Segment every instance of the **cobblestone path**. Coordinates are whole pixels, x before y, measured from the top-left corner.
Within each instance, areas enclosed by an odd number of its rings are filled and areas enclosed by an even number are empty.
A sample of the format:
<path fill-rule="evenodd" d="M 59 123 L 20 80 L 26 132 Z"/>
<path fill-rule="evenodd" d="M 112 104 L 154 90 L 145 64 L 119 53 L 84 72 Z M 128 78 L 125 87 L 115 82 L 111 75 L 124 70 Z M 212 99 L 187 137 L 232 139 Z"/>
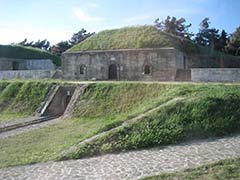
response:
<path fill-rule="evenodd" d="M 235 135 L 235 136 L 218 139 L 211 139 L 186 143 L 174 146 L 169 146 L 162 148 L 156 148 L 152 149 L 128 152 L 127 153 L 113 154 L 78 160 L 74 160 L 58 162 L 53 162 L 41 163 L 33 165 L 0 169 L 0 179 L 9 180 L 7 179 L 26 180 L 62 180 L 85 179 L 111 179 L 115 180 L 120 179 L 135 179 L 158 174 L 164 172 L 170 172 L 177 171 L 188 168 L 192 168 L 203 164 L 229 158 L 240 157 L 240 135 Z"/>

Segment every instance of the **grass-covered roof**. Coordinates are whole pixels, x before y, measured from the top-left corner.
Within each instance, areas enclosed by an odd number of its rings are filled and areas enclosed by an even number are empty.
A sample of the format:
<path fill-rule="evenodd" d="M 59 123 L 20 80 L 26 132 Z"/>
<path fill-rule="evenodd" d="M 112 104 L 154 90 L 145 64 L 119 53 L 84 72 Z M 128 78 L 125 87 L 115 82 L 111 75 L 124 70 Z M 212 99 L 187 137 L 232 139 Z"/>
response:
<path fill-rule="evenodd" d="M 127 27 L 118 29 L 108 30 L 103 31 L 96 34 L 82 42 L 76 45 L 69 50 L 71 52 L 77 51 L 94 50 L 103 50 L 124 49 L 130 49 L 149 48 L 153 48 L 172 47 L 183 50 L 187 50 L 191 51 L 196 46 L 192 42 L 186 39 L 177 37 L 160 31 L 153 26 L 137 26 L 135 27 Z"/>
<path fill-rule="evenodd" d="M 7 58 L 24 59 L 50 59 L 54 61 L 52 62 L 58 66 L 60 66 L 61 61 L 60 58 L 46 51 L 36 48 L 28 47 L 17 45 L 0 45 L 0 58 L 3 57 Z"/>
<path fill-rule="evenodd" d="M 197 45 L 190 40 L 167 33 L 163 32 L 159 30 L 154 26 L 144 25 L 146 26 L 140 26 L 126 27 L 118 29 L 106 30 L 100 32 L 94 35 L 69 49 L 67 52 L 87 51 L 96 50 L 105 50 L 128 49 L 153 48 L 173 47 L 188 54 L 213 56 L 216 57 L 222 56 L 227 57 L 233 59 L 240 58 L 217 51 L 211 52 L 210 47 L 206 47 Z"/>

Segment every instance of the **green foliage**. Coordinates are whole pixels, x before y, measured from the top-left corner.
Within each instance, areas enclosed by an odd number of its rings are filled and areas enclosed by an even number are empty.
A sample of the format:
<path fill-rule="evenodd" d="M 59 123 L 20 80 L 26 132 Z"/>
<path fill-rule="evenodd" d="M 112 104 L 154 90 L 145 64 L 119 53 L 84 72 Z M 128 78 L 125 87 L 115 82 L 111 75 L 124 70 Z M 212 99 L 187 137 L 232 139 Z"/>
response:
<path fill-rule="evenodd" d="M 234 55 L 239 56 L 240 54 L 240 27 L 238 27 L 235 32 L 234 32 L 230 38 L 229 42 L 228 42 L 226 47 L 227 51 L 233 54 Z"/>
<path fill-rule="evenodd" d="M 0 45 L 0 57 L 10 58 L 23 59 L 49 59 L 53 60 L 53 62 L 56 66 L 60 66 L 61 65 L 61 61 L 60 58 L 46 51 L 41 50 L 41 49 L 29 47 L 26 47 L 18 45 Z"/>
<path fill-rule="evenodd" d="M 203 138 L 218 135 L 223 135 L 238 131 L 240 126 L 238 121 L 240 105 L 239 101 L 240 97 L 239 85 L 219 85 L 209 84 L 205 85 L 179 84 L 141 83 L 97 83 L 89 86 L 83 96 L 79 101 L 74 111 L 73 118 L 60 121 L 56 124 L 45 127 L 14 136 L 6 139 L 0 139 L 1 148 L 0 155 L 0 167 L 2 167 L 39 162 L 58 159 L 61 153 L 73 146 L 77 147 L 77 151 L 60 158 L 76 158 L 110 152 L 125 151 L 124 150 L 153 147 L 159 145 L 173 144 L 189 138 Z M 23 111 L 29 113 L 28 109 L 33 110 L 32 106 L 36 107 L 38 97 L 44 97 L 48 87 L 52 86 L 53 82 L 31 81 L 27 83 L 23 82 L 8 82 L 4 85 L 0 85 L 5 87 L 0 96 L 7 88 L 12 89 L 18 89 L 18 93 L 14 94 L 14 98 L 7 102 L 7 109 L 12 110 L 12 114 L 17 111 L 16 106 Z M 81 142 L 104 131 L 111 129 L 120 125 L 127 120 L 165 103 L 176 97 L 184 97 L 184 100 L 171 103 L 164 106 L 157 112 L 153 113 L 139 122 L 131 124 L 124 128 L 119 129 L 100 138 L 93 143 L 86 144 L 83 146 L 76 146 Z M 1 115 L 4 111 L 0 111 Z"/>
<path fill-rule="evenodd" d="M 22 41 L 23 42 L 18 43 L 18 45 L 22 45 L 23 46 L 37 48 L 48 51 L 50 47 L 50 43 L 47 39 L 41 40 L 36 41 L 38 42 L 34 42 L 32 41 L 33 42 L 29 42 L 28 43 L 27 38 Z"/>
<path fill-rule="evenodd" d="M 237 159 L 232 159 L 219 161 L 219 162 L 207 165 L 202 166 L 194 169 L 190 169 L 180 172 L 168 174 L 164 174 L 156 176 L 145 178 L 143 179 L 146 180 L 171 180 L 175 179 L 182 180 L 200 180 L 204 179 L 219 180 L 219 179 L 223 180 L 236 179 L 240 179 L 240 160 L 239 158 Z"/>
<path fill-rule="evenodd" d="M 133 149 L 155 147 L 153 146 L 172 144 L 191 138 L 202 138 L 225 135 L 240 131 L 240 124 L 239 120 L 240 114 L 240 95 L 239 86 L 223 86 L 219 85 L 213 86 L 200 86 L 180 86 L 172 88 L 165 96 L 173 97 L 177 95 L 186 97 L 184 100 L 175 102 L 162 107 L 158 112 L 153 113 L 140 121 L 110 133 L 108 133 L 94 142 L 89 143 L 78 147 L 78 150 L 72 154 L 67 155 L 65 158 L 78 158 L 86 156 L 119 151 L 123 151 Z"/>
<path fill-rule="evenodd" d="M 74 33 L 70 40 L 69 39 L 69 43 L 72 45 L 75 45 L 81 42 L 95 34 L 96 33 L 90 33 L 85 30 L 86 29 L 82 29 L 76 33 Z"/>
<path fill-rule="evenodd" d="M 170 89 L 172 85 L 160 85 L 156 83 L 150 84 L 133 83 L 103 84 L 93 84 L 88 87 L 85 93 L 75 108 L 74 117 L 79 118 L 99 118 L 110 119 L 114 120 L 119 119 L 124 120 L 136 114 L 140 111 L 145 111 L 149 108 L 156 106 L 160 103 L 165 102 L 169 98 L 163 96 Z"/>
<path fill-rule="evenodd" d="M 44 100 L 50 88 L 53 84 L 52 83 L 32 81 L 26 82 L 17 81 L 13 82 L 6 82 L 2 81 L 4 82 L 0 82 L 0 112 L 3 117 L 4 115 L 8 118 L 11 114 L 15 116 L 12 117 L 15 117 L 17 113 L 19 116 L 28 115 L 33 115 L 39 107 L 40 105 Z"/>
<path fill-rule="evenodd" d="M 174 35 L 179 36 L 186 38 L 188 38 L 190 40 L 193 35 L 194 34 L 189 33 L 189 30 L 188 30 L 191 26 L 191 24 L 185 25 L 186 21 L 185 18 L 180 18 L 178 19 L 175 17 L 166 16 L 168 17 L 163 21 L 159 22 L 161 21 L 158 19 L 154 20 L 156 21 L 154 22 L 156 27 L 163 31 Z"/>

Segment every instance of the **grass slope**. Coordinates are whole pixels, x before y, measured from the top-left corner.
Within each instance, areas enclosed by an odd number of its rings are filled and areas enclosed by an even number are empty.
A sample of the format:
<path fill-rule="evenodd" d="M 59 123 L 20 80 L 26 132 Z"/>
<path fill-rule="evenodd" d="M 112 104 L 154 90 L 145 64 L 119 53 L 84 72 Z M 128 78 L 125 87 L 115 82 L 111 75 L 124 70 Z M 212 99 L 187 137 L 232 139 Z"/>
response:
<path fill-rule="evenodd" d="M 62 151 L 83 140 L 99 133 L 103 131 L 116 126 L 131 116 L 133 116 L 155 106 L 159 103 L 165 102 L 169 97 L 164 97 L 164 92 L 167 92 L 173 85 L 143 84 L 128 84 L 123 83 L 119 84 L 99 84 L 91 85 L 79 102 L 75 111 L 73 119 L 67 119 L 58 123 L 58 124 L 36 130 L 5 139 L 0 139 L 0 167 L 32 163 L 56 159 Z"/>
<path fill-rule="evenodd" d="M 6 81 L 2 81 L 1 83 L 0 81 L 0 111 L 1 115 L 0 118 L 0 122 L 4 122 L 28 116 L 33 115 L 40 106 L 40 105 L 44 100 L 49 90 L 52 86 L 53 85 L 52 83 L 36 81 L 14 81 L 10 82 Z"/>
<path fill-rule="evenodd" d="M 143 148 L 147 148 L 162 145 L 167 145 L 194 138 L 205 138 L 213 136 L 220 136 L 229 134 L 240 131 L 240 95 L 239 86 L 233 86 L 211 85 L 207 86 L 203 85 L 177 85 L 174 87 L 169 89 L 169 91 L 162 94 L 164 96 L 169 98 L 180 97 L 186 97 L 181 101 L 175 102 L 162 107 L 157 111 L 137 122 L 113 132 L 108 133 L 102 137 L 99 138 L 95 141 L 82 145 L 77 146 L 77 150 L 66 155 L 61 159 L 81 158 L 86 156 L 90 156 L 107 153 Z"/>
<path fill-rule="evenodd" d="M 144 180 L 223 180 L 236 179 L 240 179 L 240 159 L 232 159 L 228 160 L 225 160 L 212 164 L 202 166 L 198 168 L 185 170 L 185 171 L 169 174 L 164 174 L 157 176 L 145 178 Z"/>
<path fill-rule="evenodd" d="M 56 66 L 60 66 L 61 64 L 61 62 L 60 57 L 58 57 L 46 51 L 41 50 L 41 49 L 29 47 L 26 47 L 18 45 L 0 45 L 0 57 L 10 58 L 21 59 L 51 59 Z"/>
<path fill-rule="evenodd" d="M 94 50 L 102 50 L 125 49 L 129 49 L 150 48 L 154 48 L 173 47 L 182 51 L 189 54 L 205 55 L 209 56 L 210 55 L 217 58 L 221 57 L 225 57 L 231 59 L 239 59 L 237 57 L 216 51 L 210 53 L 210 48 L 194 44 L 193 42 L 187 39 L 183 38 L 167 33 L 160 31 L 153 26 L 148 26 L 147 25 L 143 26 L 127 27 L 118 29 L 106 30 L 98 33 L 94 35 L 82 42 L 72 47 L 69 52 L 79 51 Z"/>
<path fill-rule="evenodd" d="M 235 131 L 239 131 L 240 91 L 239 92 L 240 85 L 219 85 L 165 84 L 123 83 L 109 83 L 105 84 L 91 84 L 86 91 L 76 107 L 73 118 L 60 121 L 56 124 L 5 139 L 0 139 L 0 167 L 2 167 L 39 162 L 58 159 L 60 154 L 65 150 L 88 138 L 119 125 L 123 122 L 135 116 L 160 105 L 176 97 L 185 97 L 187 100 L 177 103 L 172 103 L 138 123 L 123 129 L 113 134 L 109 134 L 96 142 L 83 147 L 78 147 L 77 151 L 72 154 L 68 154 L 67 158 L 76 158 L 110 152 L 122 151 L 130 149 L 142 148 L 175 143 L 183 140 L 191 136 L 198 138 L 202 138 L 217 135 L 229 134 Z"/>
<path fill-rule="evenodd" d="M 74 51 L 93 50 L 100 50 L 121 49 L 127 49 L 150 48 L 173 47 L 186 51 L 191 52 L 196 51 L 196 47 L 190 40 L 184 39 L 162 32 L 158 30 L 153 26 L 138 26 L 134 27 L 128 27 L 119 29 L 107 30 L 101 32 L 89 38 L 84 41 L 73 47 L 69 50 L 70 52 Z"/>

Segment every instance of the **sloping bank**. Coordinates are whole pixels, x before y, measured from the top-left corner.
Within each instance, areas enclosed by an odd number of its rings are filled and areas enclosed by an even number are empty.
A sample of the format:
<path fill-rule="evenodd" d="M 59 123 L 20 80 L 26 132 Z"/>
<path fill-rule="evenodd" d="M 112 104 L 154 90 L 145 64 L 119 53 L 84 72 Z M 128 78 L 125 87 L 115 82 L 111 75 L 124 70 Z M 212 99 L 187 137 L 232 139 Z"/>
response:
<path fill-rule="evenodd" d="M 175 97 L 185 97 L 180 100 L 168 103 L 149 115 L 144 117 L 137 121 L 125 125 L 112 131 L 107 132 L 88 141 L 79 144 L 61 154 L 60 159 L 66 159 L 79 158 L 107 153 L 123 151 L 142 148 L 147 148 L 162 145 L 167 145 L 190 139 L 195 139 L 226 135 L 240 131 L 240 86 L 236 85 L 229 86 L 221 85 L 175 85 L 162 95 L 171 99 Z"/>
<path fill-rule="evenodd" d="M 0 118 L 0 122 L 10 121 L 11 120 L 34 115 L 37 111 L 37 110 L 41 105 L 50 89 L 53 85 L 53 83 L 42 81 L 1 81 L 0 84 L 0 111 L 1 115 Z"/>
<path fill-rule="evenodd" d="M 77 158 L 141 148 L 147 148 L 162 145 L 173 144 L 191 138 L 202 138 L 214 136 L 224 135 L 240 131 L 240 85 L 218 85 L 214 84 L 200 85 L 187 84 L 129 83 L 97 83 L 88 86 L 75 108 L 72 118 L 63 120 L 53 125 L 4 139 L 0 139 L 1 148 L 0 155 L 0 167 L 34 163 L 52 160 Z M 99 136 L 92 141 L 88 141 L 88 143 L 80 143 L 105 131 L 106 132 L 103 136 Z M 140 116 L 143 114 L 147 114 L 133 123 L 125 123 L 136 117 Z M 156 110 L 148 114 L 146 113 L 155 108 Z M 122 123 L 128 124 L 121 128 Z M 34 90 L 31 97 L 36 95 Z M 74 151 L 68 151 L 73 147 Z M 178 99 L 178 101 L 171 101 L 174 99 Z M 115 131 L 108 131 L 115 128 Z M 11 105 L 7 107 L 15 107 Z"/>

